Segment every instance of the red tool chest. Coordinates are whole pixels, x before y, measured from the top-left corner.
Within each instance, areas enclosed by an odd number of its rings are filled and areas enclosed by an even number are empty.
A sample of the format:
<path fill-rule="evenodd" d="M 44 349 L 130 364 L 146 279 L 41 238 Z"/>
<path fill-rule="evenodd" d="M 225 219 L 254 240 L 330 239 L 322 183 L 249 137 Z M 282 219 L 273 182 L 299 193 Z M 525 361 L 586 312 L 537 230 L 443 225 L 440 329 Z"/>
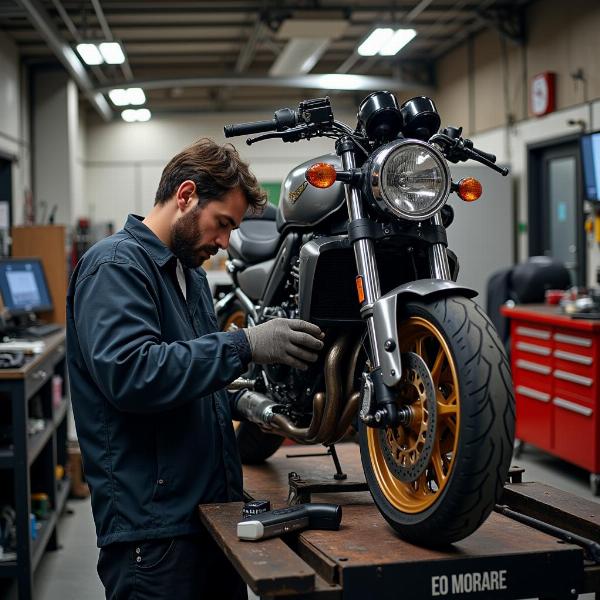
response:
<path fill-rule="evenodd" d="M 600 320 L 575 319 L 561 313 L 557 307 L 544 305 L 518 305 L 512 308 L 502 307 L 502 313 L 511 320 L 511 362 L 517 409 L 516 437 L 588 470 L 592 489 L 597 496 L 600 492 L 600 385 L 598 381 L 600 373 Z"/>

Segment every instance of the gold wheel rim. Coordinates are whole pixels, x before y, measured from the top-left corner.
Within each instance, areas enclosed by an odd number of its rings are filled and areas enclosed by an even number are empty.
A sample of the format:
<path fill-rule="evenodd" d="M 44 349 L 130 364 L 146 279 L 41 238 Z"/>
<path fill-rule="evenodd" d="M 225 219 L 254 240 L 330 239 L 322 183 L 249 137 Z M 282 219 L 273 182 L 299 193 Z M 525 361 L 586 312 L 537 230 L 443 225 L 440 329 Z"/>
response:
<path fill-rule="evenodd" d="M 232 313 L 227 319 L 224 324 L 222 328 L 223 331 L 229 331 L 230 327 L 234 325 L 239 329 L 245 327 L 246 316 L 244 311 L 240 309 Z"/>
<path fill-rule="evenodd" d="M 436 438 L 434 442 L 430 460 L 424 473 L 414 482 L 403 482 L 396 478 L 390 470 L 385 458 L 378 429 L 367 427 L 367 437 L 370 460 L 378 485 L 390 504 L 403 513 L 418 513 L 427 509 L 437 501 L 448 483 L 455 462 L 460 426 L 460 402 L 457 370 L 448 345 L 442 334 L 432 323 L 421 317 L 411 317 L 399 326 L 400 352 L 414 352 L 424 360 L 430 370 L 436 393 L 437 419 Z M 386 431 L 385 440 L 397 437 Z M 411 427 L 420 427 L 413 420 Z"/>

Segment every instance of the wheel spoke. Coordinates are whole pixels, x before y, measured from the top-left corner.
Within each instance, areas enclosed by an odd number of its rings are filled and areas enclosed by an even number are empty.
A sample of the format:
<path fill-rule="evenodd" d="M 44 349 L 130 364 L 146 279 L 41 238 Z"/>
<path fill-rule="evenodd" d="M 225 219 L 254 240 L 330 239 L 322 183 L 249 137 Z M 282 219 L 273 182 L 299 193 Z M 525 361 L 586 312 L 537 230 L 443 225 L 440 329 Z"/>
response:
<path fill-rule="evenodd" d="M 425 349 L 425 344 L 426 336 L 422 335 L 415 339 L 415 353 L 418 355 L 427 363 L 427 353 Z"/>
<path fill-rule="evenodd" d="M 433 465 L 437 481 L 438 488 L 441 488 L 446 476 L 443 471 L 443 463 L 438 439 L 435 440 L 434 446 L 432 450 L 432 454 L 431 461 Z"/>
<path fill-rule="evenodd" d="M 450 431 L 453 436 L 456 436 L 456 423 L 452 418 L 448 418 L 444 420 L 444 424 Z"/>
<path fill-rule="evenodd" d="M 437 412 L 438 418 L 448 419 L 449 417 L 457 415 L 458 411 L 458 407 L 454 404 L 450 405 L 450 404 L 443 403 L 438 401 L 437 404 Z"/>
<path fill-rule="evenodd" d="M 442 371 L 442 366 L 445 360 L 445 354 L 442 347 L 440 347 L 431 370 L 431 374 L 433 381 L 435 387 L 437 387 Z"/>

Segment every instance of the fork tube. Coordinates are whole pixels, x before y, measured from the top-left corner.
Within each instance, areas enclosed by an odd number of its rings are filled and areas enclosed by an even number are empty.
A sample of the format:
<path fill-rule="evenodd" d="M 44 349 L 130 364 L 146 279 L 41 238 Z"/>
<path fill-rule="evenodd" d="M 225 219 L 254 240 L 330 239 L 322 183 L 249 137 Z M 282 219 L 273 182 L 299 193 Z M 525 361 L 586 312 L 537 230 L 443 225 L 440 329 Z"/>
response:
<path fill-rule="evenodd" d="M 431 276 L 434 279 L 451 280 L 451 273 L 446 248 L 443 244 L 437 243 L 429 247 L 429 256 Z M 433 226 L 444 226 L 439 212 L 432 217 Z"/>
<path fill-rule="evenodd" d="M 365 299 L 363 307 L 370 308 L 381 295 L 380 285 L 373 243 L 371 239 L 359 239 L 354 242 L 353 246 L 358 272 L 362 276 Z M 362 219 L 364 215 L 360 196 L 357 190 L 346 183 L 345 188 L 346 199 L 350 221 Z M 375 368 L 379 367 L 380 363 L 373 318 L 369 310 L 366 320 Z M 341 152 L 342 163 L 345 170 L 349 170 L 355 167 L 354 151 L 349 148 Z"/>

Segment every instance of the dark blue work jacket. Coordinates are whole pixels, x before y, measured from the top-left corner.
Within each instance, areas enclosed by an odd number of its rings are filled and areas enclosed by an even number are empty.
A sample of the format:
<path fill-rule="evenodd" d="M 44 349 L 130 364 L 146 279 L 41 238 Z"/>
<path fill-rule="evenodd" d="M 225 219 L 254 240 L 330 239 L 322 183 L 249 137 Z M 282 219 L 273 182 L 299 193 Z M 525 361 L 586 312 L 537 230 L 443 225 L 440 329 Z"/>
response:
<path fill-rule="evenodd" d="M 251 355 L 244 332 L 218 333 L 211 295 L 203 269 L 186 270 L 187 303 L 177 282 L 175 255 L 134 215 L 129 216 L 123 230 L 93 246 L 78 263 L 70 282 L 67 300 L 67 356 L 73 409 L 86 477 L 92 493 L 92 506 L 99 545 L 188 534 L 199 530 L 198 503 L 242 500 L 241 465 L 231 422 L 230 395 L 222 388 L 244 372 Z"/>

